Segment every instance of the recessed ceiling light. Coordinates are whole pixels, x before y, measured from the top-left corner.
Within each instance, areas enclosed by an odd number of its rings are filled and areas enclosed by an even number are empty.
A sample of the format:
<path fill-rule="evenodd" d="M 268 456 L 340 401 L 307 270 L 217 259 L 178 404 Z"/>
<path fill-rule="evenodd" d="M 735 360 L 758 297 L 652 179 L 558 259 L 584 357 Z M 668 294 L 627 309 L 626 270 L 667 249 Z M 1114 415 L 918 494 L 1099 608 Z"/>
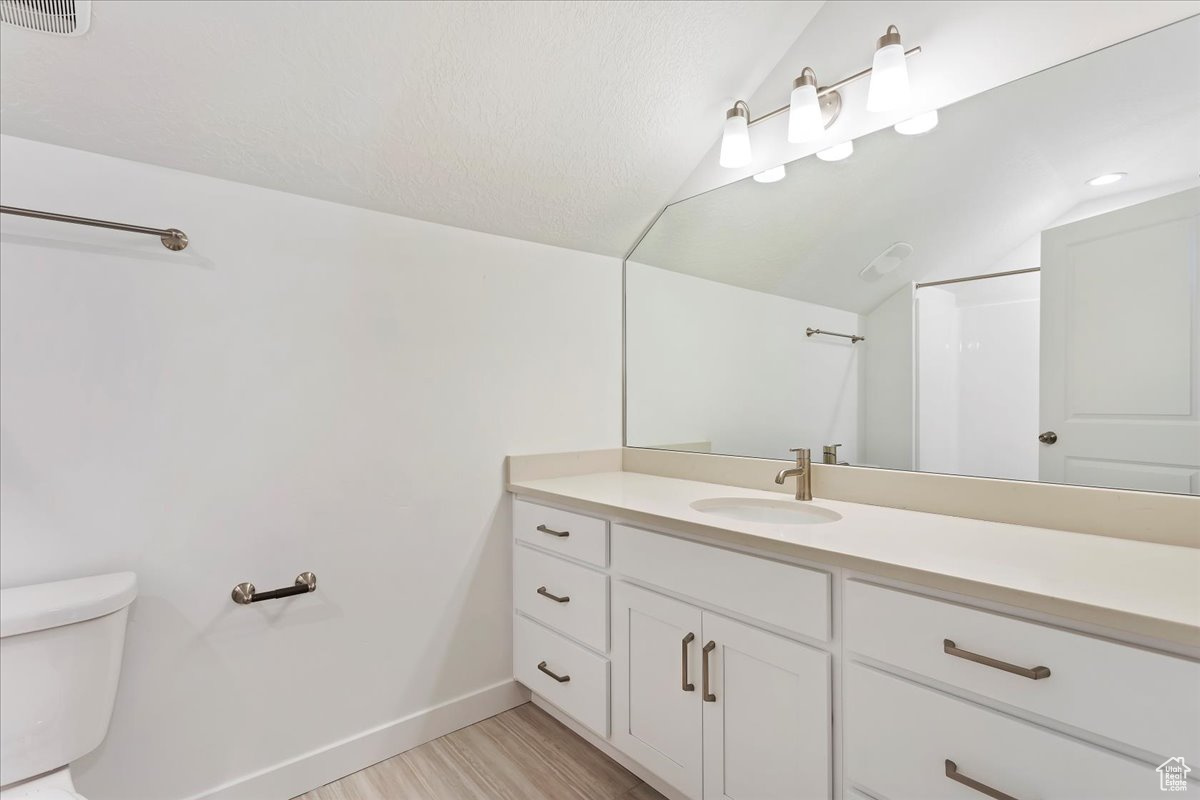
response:
<path fill-rule="evenodd" d="M 853 141 L 852 140 L 838 144 L 826 149 L 817 152 L 815 156 L 824 161 L 839 161 L 849 157 L 853 152 Z"/>
<path fill-rule="evenodd" d="M 784 165 L 781 165 L 768 169 L 754 175 L 753 180 L 760 183 L 773 183 L 782 180 L 786 175 L 786 170 Z"/>
<path fill-rule="evenodd" d="M 1101 186 L 1111 184 L 1120 181 L 1125 177 L 1127 173 L 1122 172 L 1112 173 L 1102 174 L 1085 182 L 1091 186 Z"/>
<path fill-rule="evenodd" d="M 938 113 L 935 109 L 915 116 L 909 119 L 899 122 L 894 125 L 894 130 L 899 133 L 905 135 L 917 135 L 925 133 L 936 127 L 938 123 Z"/>

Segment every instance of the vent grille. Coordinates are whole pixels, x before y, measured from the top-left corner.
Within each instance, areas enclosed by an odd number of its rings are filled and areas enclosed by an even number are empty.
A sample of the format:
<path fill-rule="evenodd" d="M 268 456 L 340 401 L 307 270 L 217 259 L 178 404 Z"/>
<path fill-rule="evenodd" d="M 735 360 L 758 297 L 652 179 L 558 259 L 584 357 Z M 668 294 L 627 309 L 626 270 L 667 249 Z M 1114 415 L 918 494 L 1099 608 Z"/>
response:
<path fill-rule="evenodd" d="M 0 21 L 21 28 L 62 36 L 78 36 L 87 31 L 90 23 L 90 12 L 91 0 L 0 0 Z"/>

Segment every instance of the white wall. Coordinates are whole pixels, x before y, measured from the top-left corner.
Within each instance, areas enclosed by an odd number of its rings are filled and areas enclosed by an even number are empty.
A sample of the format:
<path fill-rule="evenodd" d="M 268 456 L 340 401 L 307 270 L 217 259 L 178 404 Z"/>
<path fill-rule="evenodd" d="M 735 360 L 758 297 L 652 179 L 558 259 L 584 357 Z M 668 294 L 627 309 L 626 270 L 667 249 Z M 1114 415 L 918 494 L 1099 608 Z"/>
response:
<path fill-rule="evenodd" d="M 752 128 L 753 163 L 743 169 L 724 169 L 718 163 L 721 118 L 713 120 L 714 145 L 674 198 L 683 199 L 815 152 L 830 145 L 880 130 L 919 111 L 941 107 L 1200 12 L 1198 0 L 1115 0 L 1083 2 L 1068 0 L 860 0 L 826 3 L 755 92 L 747 97 L 754 117 L 788 103 L 792 81 L 805 66 L 813 66 L 821 83 L 830 83 L 869 67 L 876 40 L 891 23 L 899 26 L 906 47 L 920 45 L 924 52 L 908 60 L 913 94 L 911 107 L 890 113 L 871 113 L 864 110 L 868 81 L 859 81 L 843 89 L 843 107 L 838 121 L 821 141 L 805 144 L 787 143 L 785 114 Z"/>
<path fill-rule="evenodd" d="M 962 474 L 1025 480 L 1038 480 L 1038 430 L 1039 300 L 1030 299 L 1008 302 L 986 303 L 960 307 L 960 332 L 963 348 L 960 363 L 960 466 Z"/>
<path fill-rule="evenodd" d="M 960 339 L 959 332 L 959 317 L 954 294 L 939 287 L 926 287 L 916 292 L 917 336 L 917 468 L 922 471 L 956 474 L 960 473 L 959 384 Z"/>
<path fill-rule="evenodd" d="M 1038 480 L 1039 384 L 1039 276 L 1034 273 L 921 289 L 917 293 L 918 323 L 918 406 L 919 434 L 918 465 L 921 470 L 1024 480 Z"/>
<path fill-rule="evenodd" d="M 501 465 L 507 453 L 612 447 L 620 444 L 620 261 L 407 219 L 4 136 L 0 141 L 4 204 L 184 229 L 192 241 L 186 252 L 169 253 L 154 238 L 4 216 L 0 329 L 2 469 L 0 576 L 4 587 L 128 568 L 140 577 L 115 713 L 106 743 L 75 767 L 80 790 L 93 800 L 170 800 L 192 796 L 467 693 L 511 680 L 510 523 Z M 244 608 L 230 602 L 231 586 L 247 579 L 264 589 L 287 585 L 304 569 L 319 575 L 317 594 Z"/>
<path fill-rule="evenodd" d="M 914 337 L 915 316 L 912 285 L 906 285 L 865 316 L 866 341 L 864 350 L 863 391 L 863 464 L 898 469 L 912 469 L 915 445 L 915 418 L 914 414 L 915 372 Z"/>
<path fill-rule="evenodd" d="M 744 289 L 630 261 L 626 281 L 628 443 L 632 446 L 660 446 L 709 442 L 713 452 L 790 459 L 789 447 L 810 447 L 818 459 L 823 444 L 842 443 L 841 460 L 858 460 L 858 360 L 863 347 L 842 339 L 804 335 L 807 326 L 857 334 L 861 319 L 855 313 Z"/>

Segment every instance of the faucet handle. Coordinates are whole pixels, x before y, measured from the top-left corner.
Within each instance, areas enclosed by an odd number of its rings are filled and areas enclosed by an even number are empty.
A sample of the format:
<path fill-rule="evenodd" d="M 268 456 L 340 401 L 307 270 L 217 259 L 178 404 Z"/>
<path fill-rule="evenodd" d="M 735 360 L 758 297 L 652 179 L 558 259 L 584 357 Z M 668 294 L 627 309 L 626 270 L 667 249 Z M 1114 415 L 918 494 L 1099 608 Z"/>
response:
<path fill-rule="evenodd" d="M 798 457 L 802 458 L 806 458 L 810 457 L 811 453 L 810 448 L 790 448 L 790 452 L 797 454 Z"/>

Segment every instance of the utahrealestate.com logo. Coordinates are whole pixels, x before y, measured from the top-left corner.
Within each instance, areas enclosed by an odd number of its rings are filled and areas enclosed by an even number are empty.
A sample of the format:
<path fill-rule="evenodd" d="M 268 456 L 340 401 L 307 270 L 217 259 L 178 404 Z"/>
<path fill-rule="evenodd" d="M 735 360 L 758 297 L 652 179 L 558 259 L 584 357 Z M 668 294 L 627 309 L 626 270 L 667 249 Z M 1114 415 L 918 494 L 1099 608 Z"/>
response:
<path fill-rule="evenodd" d="M 1160 790 L 1167 792 L 1182 792 L 1188 790 L 1188 773 L 1192 770 L 1186 764 L 1182 757 L 1174 757 L 1169 759 L 1157 768 L 1160 778 Z"/>

